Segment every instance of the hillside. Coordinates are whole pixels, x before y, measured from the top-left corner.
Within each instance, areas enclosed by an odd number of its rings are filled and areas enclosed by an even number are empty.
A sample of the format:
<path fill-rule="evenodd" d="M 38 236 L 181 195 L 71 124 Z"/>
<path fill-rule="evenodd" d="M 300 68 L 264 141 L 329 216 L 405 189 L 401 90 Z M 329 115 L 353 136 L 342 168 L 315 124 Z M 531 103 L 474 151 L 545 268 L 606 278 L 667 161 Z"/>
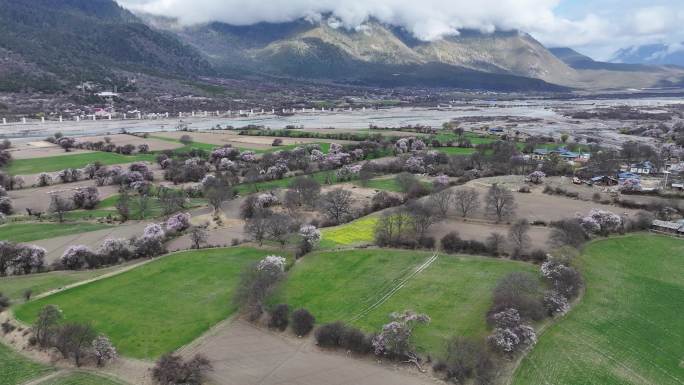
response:
<path fill-rule="evenodd" d="M 211 67 L 202 57 L 174 36 L 151 29 L 131 13 L 110 0 L 63 0 L 58 2 L 47 0 L 0 0 L 0 76 L 0 90 L 15 91 L 24 89 L 53 90 L 84 81 L 121 83 L 124 72 L 141 72 L 155 75 L 174 76 L 188 76 L 194 74 L 211 73 Z"/>

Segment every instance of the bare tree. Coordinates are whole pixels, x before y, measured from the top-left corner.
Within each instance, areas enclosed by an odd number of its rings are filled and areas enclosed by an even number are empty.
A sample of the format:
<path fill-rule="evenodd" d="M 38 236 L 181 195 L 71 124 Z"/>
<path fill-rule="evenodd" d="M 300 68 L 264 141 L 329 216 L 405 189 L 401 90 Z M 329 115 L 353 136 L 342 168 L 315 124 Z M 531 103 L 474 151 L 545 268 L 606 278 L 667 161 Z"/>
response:
<path fill-rule="evenodd" d="M 411 222 L 418 238 L 418 239 L 422 239 L 431 226 L 439 220 L 438 216 L 434 207 L 428 202 L 411 201 L 406 206 L 405 211 L 411 218 Z"/>
<path fill-rule="evenodd" d="M 138 196 L 137 202 L 140 219 L 145 219 L 145 218 L 148 213 L 150 209 L 150 197 L 148 193 L 146 192 L 141 192 Z"/>
<path fill-rule="evenodd" d="M 352 213 L 352 205 L 354 201 L 351 192 L 340 188 L 337 188 L 323 195 L 321 201 L 321 210 L 326 217 L 336 224 L 343 223 Z"/>
<path fill-rule="evenodd" d="M 130 217 L 130 197 L 129 193 L 127 189 L 123 187 L 119 191 L 119 198 L 117 202 L 116 207 L 118 213 L 121 218 L 122 222 L 127 221 Z"/>
<path fill-rule="evenodd" d="M 530 245 L 531 240 L 528 234 L 530 227 L 529 222 L 525 219 L 520 219 L 513 224 L 509 229 L 508 238 L 512 248 L 512 255 L 515 257 L 519 256 L 525 253 L 528 249 Z"/>
<path fill-rule="evenodd" d="M 260 210 L 245 222 L 244 229 L 247 234 L 248 234 L 256 241 L 261 245 L 263 244 L 263 241 L 267 234 L 269 225 L 268 217 L 272 214 L 265 210 Z"/>
<path fill-rule="evenodd" d="M 43 347 L 49 346 L 48 345 L 53 336 L 59 322 L 63 317 L 61 312 L 57 306 L 53 305 L 46 305 L 41 310 L 32 327 L 34 334 L 39 345 Z"/>
<path fill-rule="evenodd" d="M 466 218 L 478 209 L 480 205 L 479 196 L 478 191 L 472 188 L 462 188 L 455 191 L 453 195 L 453 199 L 458 212 L 462 217 Z"/>
<path fill-rule="evenodd" d="M 66 358 L 73 356 L 76 366 L 80 368 L 81 359 L 92 345 L 92 341 L 98 336 L 96 332 L 89 324 L 69 323 L 60 327 L 55 340 L 55 346 L 62 354 Z"/>
<path fill-rule="evenodd" d="M 190 238 L 194 248 L 199 249 L 202 244 L 206 243 L 208 236 L 205 226 L 194 226 L 190 231 Z"/>
<path fill-rule="evenodd" d="M 509 190 L 504 187 L 501 187 L 497 184 L 493 184 L 488 191 L 485 199 L 486 205 L 486 214 L 497 219 L 497 223 L 503 220 L 514 216 L 516 206 L 514 196 Z"/>
<path fill-rule="evenodd" d="M 506 240 L 504 235 L 496 232 L 492 232 L 487 238 L 485 242 L 488 250 L 495 256 L 499 256 L 504 249 L 505 244 Z"/>
<path fill-rule="evenodd" d="M 289 215 L 283 214 L 274 214 L 267 218 L 266 229 L 267 235 L 270 240 L 278 242 L 282 247 L 286 244 L 288 237 L 292 234 L 295 227 L 294 221 Z"/>
<path fill-rule="evenodd" d="M 433 194 L 428 197 L 428 201 L 430 202 L 431 206 L 435 208 L 435 211 L 439 214 L 441 218 L 446 218 L 449 210 L 454 200 L 454 192 L 446 189 L 434 194 Z"/>
<path fill-rule="evenodd" d="M 169 215 L 174 213 L 183 209 L 185 205 L 185 197 L 182 191 L 177 190 L 168 188 L 160 188 L 158 195 L 159 203 L 162 210 L 162 215 Z"/>
<path fill-rule="evenodd" d="M 320 183 L 311 177 L 301 176 L 294 179 L 289 186 L 292 191 L 294 191 L 298 199 L 299 205 L 307 205 L 312 206 L 319 199 L 321 188 Z"/>
<path fill-rule="evenodd" d="M 233 190 L 231 185 L 227 178 L 221 175 L 217 175 L 210 184 L 204 186 L 204 195 L 207 199 L 214 210 L 214 214 L 218 214 L 222 204 L 233 197 Z"/>
<path fill-rule="evenodd" d="M 59 222 L 64 222 L 64 218 L 65 214 L 73 208 L 72 201 L 69 199 L 63 197 L 57 193 L 51 194 L 50 202 L 49 211 L 57 215 Z"/>

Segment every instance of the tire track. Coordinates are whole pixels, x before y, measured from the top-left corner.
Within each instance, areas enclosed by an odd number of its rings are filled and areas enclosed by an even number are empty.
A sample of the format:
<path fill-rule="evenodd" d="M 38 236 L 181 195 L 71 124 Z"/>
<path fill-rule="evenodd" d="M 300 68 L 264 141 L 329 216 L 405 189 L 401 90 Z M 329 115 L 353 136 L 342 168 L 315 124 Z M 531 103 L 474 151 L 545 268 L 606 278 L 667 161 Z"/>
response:
<path fill-rule="evenodd" d="M 380 306 L 386 302 L 397 292 L 401 289 L 414 277 L 432 265 L 438 258 L 438 254 L 435 253 L 419 266 L 414 269 L 410 274 L 402 279 L 379 299 L 375 302 L 350 319 L 350 323 L 356 321 L 365 316 L 373 310 Z"/>

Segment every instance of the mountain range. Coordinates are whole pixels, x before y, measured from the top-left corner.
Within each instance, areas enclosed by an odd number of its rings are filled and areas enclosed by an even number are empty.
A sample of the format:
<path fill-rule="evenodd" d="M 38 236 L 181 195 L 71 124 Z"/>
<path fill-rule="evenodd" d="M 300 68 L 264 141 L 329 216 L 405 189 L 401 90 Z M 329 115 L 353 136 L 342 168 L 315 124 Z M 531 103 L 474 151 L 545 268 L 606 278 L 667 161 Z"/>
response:
<path fill-rule="evenodd" d="M 684 43 L 670 45 L 662 44 L 651 44 L 638 46 L 634 46 L 618 50 L 611 59 L 612 62 L 621 63 L 633 63 L 657 65 L 671 65 L 684 66 Z"/>
<path fill-rule="evenodd" d="M 235 26 L 217 22 L 187 26 L 168 18 L 130 12 L 111 0 L 0 0 L 0 91 L 18 91 L 23 90 L 58 91 L 87 80 L 105 84 L 123 85 L 128 77 L 143 74 L 167 80 L 180 81 L 215 78 L 286 78 L 333 84 L 390 87 L 404 86 L 479 89 L 510 91 L 562 91 L 572 89 L 617 89 L 670 86 L 684 84 L 684 69 L 658 65 L 640 65 L 597 62 L 570 49 L 548 49 L 526 33 L 519 31 L 503 31 L 491 33 L 464 30 L 458 35 L 431 41 L 418 40 L 401 28 L 370 20 L 355 29 L 340 28 L 327 18 L 314 22 L 302 19 L 286 23 L 262 23 L 246 26 Z"/>

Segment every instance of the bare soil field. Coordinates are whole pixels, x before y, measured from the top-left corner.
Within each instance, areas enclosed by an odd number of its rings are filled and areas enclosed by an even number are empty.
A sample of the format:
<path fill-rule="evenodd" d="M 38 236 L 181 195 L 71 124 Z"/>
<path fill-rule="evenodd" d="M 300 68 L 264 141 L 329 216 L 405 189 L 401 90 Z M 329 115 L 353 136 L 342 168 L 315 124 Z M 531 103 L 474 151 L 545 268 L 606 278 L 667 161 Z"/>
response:
<path fill-rule="evenodd" d="M 255 136 L 239 135 L 235 132 L 225 131 L 209 131 L 189 132 L 176 131 L 172 132 L 163 132 L 153 133 L 154 136 L 166 137 L 178 140 L 182 135 L 188 135 L 192 137 L 194 141 L 202 143 L 217 145 L 224 145 L 228 144 L 237 147 L 245 147 L 257 149 L 268 149 L 273 148 L 272 143 L 275 137 L 263 136 Z M 283 145 L 291 145 L 312 143 L 321 142 L 350 143 L 345 141 L 310 138 L 289 138 L 282 137 Z"/>
<path fill-rule="evenodd" d="M 74 149 L 69 152 L 67 152 L 57 145 L 46 141 L 18 141 L 13 143 L 9 151 L 14 159 L 29 159 L 43 157 L 70 155 L 77 153 L 85 153 L 93 151 Z"/>
<path fill-rule="evenodd" d="M 90 180 L 81 181 L 67 184 L 59 184 L 42 187 L 30 188 L 26 189 L 7 191 L 13 203 L 15 213 L 20 214 L 25 213 L 26 208 L 43 212 L 47 211 L 50 204 L 50 198 L 49 193 L 56 191 L 62 191 L 66 192 L 75 190 L 79 188 L 94 186 L 94 182 Z M 99 194 L 101 200 L 116 194 L 118 191 L 118 186 L 103 186 L 97 187 Z"/>
<path fill-rule="evenodd" d="M 49 264 L 61 257 L 65 250 L 72 245 L 84 245 L 94 249 L 100 246 L 105 239 L 110 238 L 123 238 L 127 239 L 136 236 L 141 235 L 145 227 L 150 222 L 132 222 L 106 229 L 83 233 L 47 239 L 36 241 L 31 243 L 39 246 L 45 248 L 47 252 L 45 260 L 45 264 Z"/>
<path fill-rule="evenodd" d="M 181 350 L 182 355 L 189 357 L 197 353 L 205 354 L 213 364 L 213 370 L 208 373 L 209 383 L 216 385 L 344 385 L 424 385 L 438 383 L 426 375 L 420 375 L 406 368 L 394 368 L 386 364 L 378 364 L 369 359 L 360 359 L 348 356 L 341 352 L 328 352 L 315 347 L 312 338 L 299 339 L 284 333 L 277 333 L 260 329 L 240 319 L 220 324 L 202 337 Z"/>
<path fill-rule="evenodd" d="M 455 218 L 450 219 L 437 223 L 429 230 L 429 235 L 435 237 L 436 240 L 440 240 L 443 236 L 452 231 L 456 231 L 463 240 L 476 240 L 484 243 L 491 233 L 499 233 L 506 237 L 509 230 L 509 226 L 505 224 L 494 224 L 482 222 L 469 221 L 465 221 Z M 532 226 L 528 234 L 531 240 L 531 247 L 534 248 L 544 249 L 548 247 L 547 243 L 551 229 L 547 227 L 537 226 Z"/>
<path fill-rule="evenodd" d="M 531 193 L 521 193 L 514 191 L 513 193 L 517 207 L 516 212 L 516 218 L 527 218 L 530 222 L 537 221 L 543 221 L 547 222 L 554 221 L 570 217 L 574 217 L 578 214 L 584 215 L 594 208 L 611 211 L 617 214 L 631 216 L 635 214 L 638 210 L 627 209 L 611 205 L 605 205 L 598 203 L 555 195 L 542 194 L 543 186 L 534 186 Z M 472 181 L 466 184 L 466 186 L 477 188 L 480 193 L 480 200 L 482 203 L 482 208 L 473 216 L 477 219 L 484 219 L 484 201 L 488 187 L 492 184 L 491 178 L 486 178 Z M 515 187 L 511 184 L 505 184 L 510 187 Z"/>
<path fill-rule="evenodd" d="M 78 138 L 78 142 L 86 142 L 90 141 L 93 142 L 104 141 L 104 137 L 109 137 L 112 143 L 118 146 L 128 145 L 129 144 L 133 145 L 148 144 L 150 147 L 150 151 L 156 151 L 171 150 L 179 148 L 183 146 L 181 143 L 176 143 L 149 137 L 145 138 L 137 136 L 124 134 L 117 134 L 113 135 L 86 136 Z"/>

